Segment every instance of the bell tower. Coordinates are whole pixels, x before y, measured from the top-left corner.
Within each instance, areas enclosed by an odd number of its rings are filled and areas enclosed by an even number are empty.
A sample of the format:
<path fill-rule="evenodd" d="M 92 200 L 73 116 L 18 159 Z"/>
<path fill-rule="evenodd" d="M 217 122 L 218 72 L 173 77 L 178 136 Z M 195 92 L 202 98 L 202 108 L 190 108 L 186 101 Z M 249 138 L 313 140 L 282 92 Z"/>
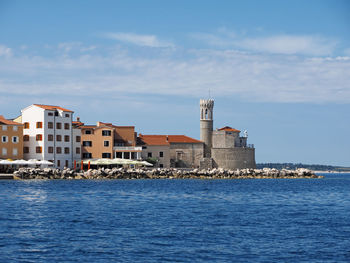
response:
<path fill-rule="evenodd" d="M 211 156 L 212 139 L 213 125 L 213 114 L 214 100 L 212 99 L 200 99 L 200 140 L 204 142 L 204 158 L 210 158 Z"/>

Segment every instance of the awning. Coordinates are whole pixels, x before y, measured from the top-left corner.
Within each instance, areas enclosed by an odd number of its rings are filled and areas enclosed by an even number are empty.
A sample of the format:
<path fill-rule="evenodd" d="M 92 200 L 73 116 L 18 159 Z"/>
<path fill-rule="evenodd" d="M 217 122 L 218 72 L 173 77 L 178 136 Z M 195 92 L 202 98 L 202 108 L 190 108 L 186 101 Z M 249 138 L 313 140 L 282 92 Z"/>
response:
<path fill-rule="evenodd" d="M 84 165 L 85 164 L 88 164 L 90 161 L 90 165 L 138 165 L 149 166 L 153 166 L 153 165 L 145 161 L 141 161 L 126 159 L 117 158 L 113 159 L 101 158 L 103 159 L 89 159 L 83 160 Z"/>

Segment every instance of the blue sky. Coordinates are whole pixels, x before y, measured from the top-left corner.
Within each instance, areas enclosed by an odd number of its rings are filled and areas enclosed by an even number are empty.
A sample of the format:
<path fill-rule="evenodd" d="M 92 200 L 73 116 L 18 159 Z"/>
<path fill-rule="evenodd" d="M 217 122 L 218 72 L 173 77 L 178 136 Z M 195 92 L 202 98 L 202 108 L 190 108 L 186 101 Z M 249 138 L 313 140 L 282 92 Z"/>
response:
<path fill-rule="evenodd" d="M 91 124 L 100 121 L 112 122 L 118 125 L 135 125 L 137 131 L 146 134 L 185 134 L 199 139 L 199 99 L 208 97 L 209 92 L 215 100 L 214 115 L 214 127 L 220 128 L 227 125 L 242 130 L 248 129 L 250 143 L 256 144 L 256 162 L 301 162 L 350 166 L 350 15 L 350 1 L 325 1 L 91 1 L 0 1 L 0 113 L 9 118 L 19 115 L 22 108 L 34 103 L 60 105 L 73 110 L 86 123 Z"/>

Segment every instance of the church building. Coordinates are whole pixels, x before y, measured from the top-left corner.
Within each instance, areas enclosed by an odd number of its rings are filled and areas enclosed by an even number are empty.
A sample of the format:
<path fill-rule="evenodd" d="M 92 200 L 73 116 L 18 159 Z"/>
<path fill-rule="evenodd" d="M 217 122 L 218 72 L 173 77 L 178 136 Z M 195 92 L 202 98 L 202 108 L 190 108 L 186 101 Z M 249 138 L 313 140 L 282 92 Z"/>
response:
<path fill-rule="evenodd" d="M 247 133 L 240 137 L 240 131 L 227 126 L 213 131 L 213 116 L 214 100 L 210 99 L 200 99 L 200 139 L 204 144 L 204 152 L 203 157 L 200 162 L 200 168 L 204 169 L 207 168 L 241 169 L 246 168 L 256 168 L 255 157 L 255 149 L 253 144 L 247 144 Z"/>

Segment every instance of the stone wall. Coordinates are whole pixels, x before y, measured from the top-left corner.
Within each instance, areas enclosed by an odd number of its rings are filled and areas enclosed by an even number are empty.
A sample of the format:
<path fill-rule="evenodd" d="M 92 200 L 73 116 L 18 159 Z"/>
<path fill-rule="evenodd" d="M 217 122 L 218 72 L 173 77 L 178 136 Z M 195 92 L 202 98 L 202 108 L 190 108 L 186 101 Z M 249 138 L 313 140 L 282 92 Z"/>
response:
<path fill-rule="evenodd" d="M 170 146 L 170 159 L 171 167 L 188 168 L 198 168 L 200 164 L 200 160 L 203 158 L 204 150 L 204 144 L 202 143 L 171 143 Z"/>
<path fill-rule="evenodd" d="M 160 167 L 163 168 L 170 168 L 170 149 L 169 145 L 146 145 L 142 147 L 142 154 L 141 152 L 142 159 L 146 160 L 148 158 L 157 158 L 157 163 L 153 166 L 156 168 Z"/>
<path fill-rule="evenodd" d="M 212 157 L 214 161 L 214 167 L 218 167 L 226 169 L 237 169 L 252 168 L 256 168 L 255 157 L 255 148 L 247 148 L 237 147 L 235 148 L 212 148 Z"/>

